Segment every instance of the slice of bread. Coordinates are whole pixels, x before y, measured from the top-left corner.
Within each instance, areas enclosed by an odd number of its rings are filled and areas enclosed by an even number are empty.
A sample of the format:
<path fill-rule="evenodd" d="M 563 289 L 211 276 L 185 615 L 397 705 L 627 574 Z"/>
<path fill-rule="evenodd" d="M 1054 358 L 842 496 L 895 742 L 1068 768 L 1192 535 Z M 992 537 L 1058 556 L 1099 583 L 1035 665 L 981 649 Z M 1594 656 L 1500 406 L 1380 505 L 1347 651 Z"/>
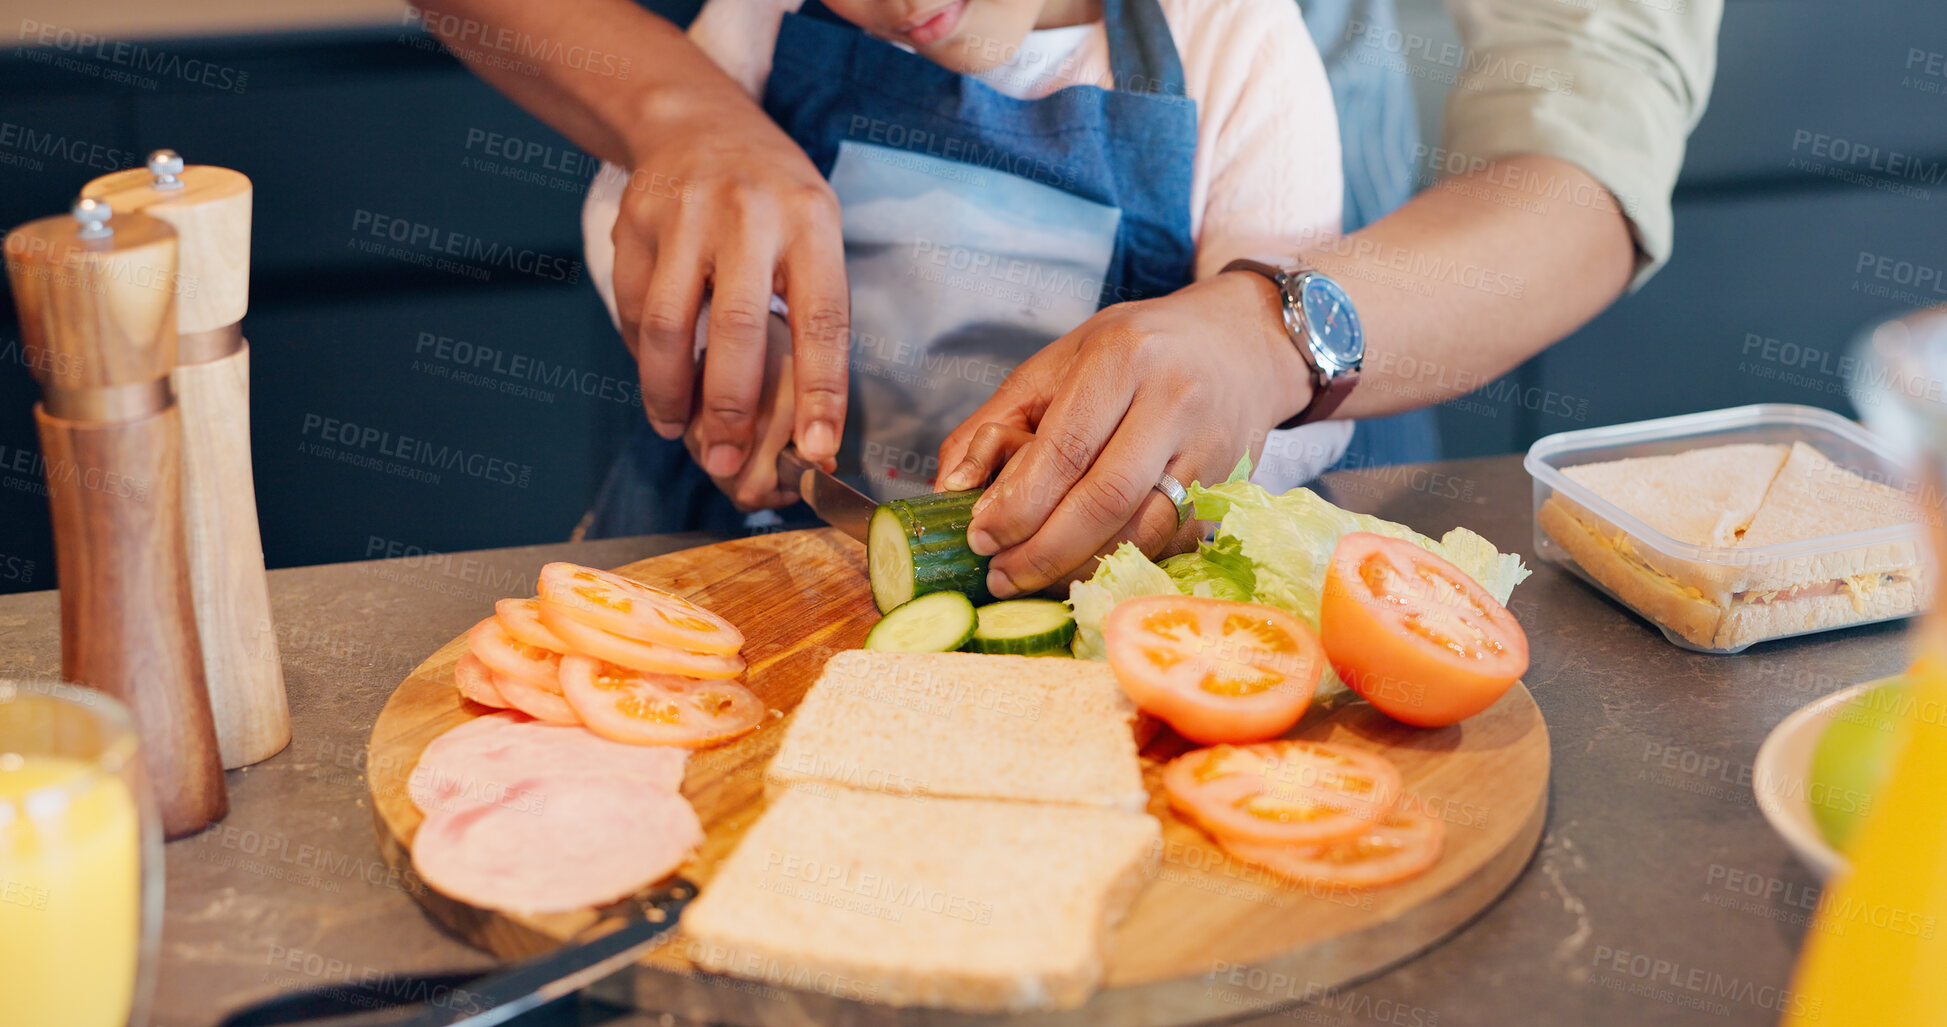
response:
<path fill-rule="evenodd" d="M 831 787 L 778 794 L 683 916 L 680 927 L 689 959 L 706 970 L 888 1005 L 923 1005 L 986 1013 L 1071 1008 L 1084 1003 L 1103 977 L 1107 934 L 1157 867 L 1161 826 L 1147 814 L 1069 806 L 969 799 L 937 800 Z"/>
<path fill-rule="evenodd" d="M 1775 545 L 1919 522 L 1919 509 L 1905 493 L 1848 471 L 1808 444 L 1796 443 L 1740 544 L 1744 548 Z M 1787 587 L 1792 584 L 1913 568 L 1922 558 L 1916 539 L 1866 546 L 1856 546 L 1833 552 L 1775 560 L 1751 568 L 1744 590 Z"/>
<path fill-rule="evenodd" d="M 1713 648 L 1732 648 L 1748 642 L 1916 614 L 1928 607 L 1932 593 L 1917 571 L 1882 580 L 1880 575 L 1867 575 L 1857 590 L 1770 602 L 1735 602 L 1727 608 L 1716 630 Z"/>
<path fill-rule="evenodd" d="M 1141 811 L 1147 804 L 1132 726 L 1137 713 L 1106 664 L 1094 661 L 962 653 L 895 653 L 861 650 L 836 653 L 793 713 L 765 777 L 767 795 L 806 786 L 837 786 L 896 794 L 1069 803 Z"/>
<path fill-rule="evenodd" d="M 1564 475 L 1660 532 L 1680 542 L 1698 546 L 1730 546 L 1756 516 L 1767 491 L 1787 459 L 1790 447 L 1780 444 L 1739 444 L 1689 450 L 1679 453 L 1571 466 L 1563 470 Z"/>

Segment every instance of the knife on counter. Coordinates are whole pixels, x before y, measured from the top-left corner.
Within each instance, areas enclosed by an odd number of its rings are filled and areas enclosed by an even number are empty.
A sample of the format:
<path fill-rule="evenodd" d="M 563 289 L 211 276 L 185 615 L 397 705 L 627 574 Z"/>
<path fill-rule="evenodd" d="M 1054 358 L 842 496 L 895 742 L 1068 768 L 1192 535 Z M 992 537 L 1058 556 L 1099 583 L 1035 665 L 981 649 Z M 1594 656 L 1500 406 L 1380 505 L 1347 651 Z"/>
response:
<path fill-rule="evenodd" d="M 460 972 L 390 977 L 374 982 L 344 983 L 281 996 L 226 1017 L 220 1027 L 494 1027 L 567 996 L 628 966 L 649 950 L 676 922 L 697 891 L 695 885 L 680 877 L 642 896 L 626 899 L 603 910 L 622 921 L 618 927 L 594 938 L 573 942 L 547 954 L 484 974 Z"/>
<path fill-rule="evenodd" d="M 789 443 L 779 454 L 777 460 L 777 473 L 780 484 L 796 480 L 798 494 L 824 522 L 862 543 L 866 540 L 872 515 L 878 506 L 877 502 L 805 458 L 797 449 L 794 443 Z"/>

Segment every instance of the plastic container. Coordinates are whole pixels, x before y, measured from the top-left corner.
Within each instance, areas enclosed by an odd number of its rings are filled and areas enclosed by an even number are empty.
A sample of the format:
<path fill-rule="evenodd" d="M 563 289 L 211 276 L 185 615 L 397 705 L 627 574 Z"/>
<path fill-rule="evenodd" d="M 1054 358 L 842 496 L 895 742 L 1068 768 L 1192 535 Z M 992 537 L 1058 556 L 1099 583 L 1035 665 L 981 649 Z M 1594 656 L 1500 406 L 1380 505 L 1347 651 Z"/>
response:
<path fill-rule="evenodd" d="M 1760 404 L 1548 435 L 1532 444 L 1523 463 L 1533 480 L 1534 537 L 1537 557 L 1561 565 L 1661 629 L 1672 644 L 1698 652 L 1735 653 L 1761 641 L 1904 618 L 1917 610 L 1796 630 L 1787 628 L 1724 647 L 1694 641 L 1600 582 L 1542 527 L 1542 506 L 1558 494 L 1625 535 L 1637 552 L 1653 549 L 1671 559 L 1724 568 L 1726 573 L 1790 563 L 1807 566 L 1824 556 L 1870 546 L 1899 545 L 1914 547 L 1916 564 L 1925 563 L 1924 534 L 1917 512 L 1914 522 L 1767 546 L 1729 547 L 1692 545 L 1669 537 L 1569 479 L 1561 470 L 1579 464 L 1679 453 L 1691 449 L 1742 443 L 1789 444 L 1803 441 L 1849 472 L 1914 496 L 1919 487 L 1893 449 L 1862 426 L 1824 409 L 1794 404 Z"/>

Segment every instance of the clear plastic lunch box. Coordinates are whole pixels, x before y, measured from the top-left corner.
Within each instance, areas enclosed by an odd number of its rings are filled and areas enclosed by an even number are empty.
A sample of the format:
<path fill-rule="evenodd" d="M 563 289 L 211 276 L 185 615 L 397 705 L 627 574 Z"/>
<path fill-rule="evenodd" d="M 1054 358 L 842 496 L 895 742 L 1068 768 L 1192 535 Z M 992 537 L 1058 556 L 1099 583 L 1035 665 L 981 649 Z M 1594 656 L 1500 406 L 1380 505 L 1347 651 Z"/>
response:
<path fill-rule="evenodd" d="M 1659 628 L 1673 645 L 1699 652 L 1736 653 L 1762 641 L 1905 618 L 1904 614 L 1767 635 L 1724 649 L 1697 644 L 1600 583 L 1542 528 L 1541 507 L 1557 493 L 1627 535 L 1636 549 L 1653 548 L 1670 557 L 1705 564 L 1745 566 L 1795 560 L 1808 562 L 1826 554 L 1874 545 L 1913 543 L 1924 562 L 1926 551 L 1922 524 L 1896 525 L 1767 546 L 1733 548 L 1691 545 L 1665 535 L 1569 479 L 1561 470 L 1579 464 L 1672 454 L 1696 448 L 1742 443 L 1785 444 L 1804 441 L 1840 467 L 1867 479 L 1916 496 L 1917 481 L 1889 444 L 1856 423 L 1824 409 L 1796 404 L 1759 404 L 1553 434 L 1534 442 L 1523 463 L 1533 480 L 1534 541 L 1537 558 L 1559 564 Z"/>

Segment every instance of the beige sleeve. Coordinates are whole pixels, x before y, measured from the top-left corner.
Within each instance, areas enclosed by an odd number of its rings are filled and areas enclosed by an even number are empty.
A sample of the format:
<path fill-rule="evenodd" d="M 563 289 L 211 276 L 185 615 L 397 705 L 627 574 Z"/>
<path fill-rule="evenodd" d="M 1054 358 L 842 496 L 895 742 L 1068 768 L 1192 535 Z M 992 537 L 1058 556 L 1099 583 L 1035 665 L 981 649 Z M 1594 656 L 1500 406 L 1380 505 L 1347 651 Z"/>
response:
<path fill-rule="evenodd" d="M 1669 257 L 1673 243 L 1671 196 L 1690 132 L 1705 110 L 1715 70 L 1716 41 L 1724 0 L 1446 0 L 1469 54 L 1446 106 L 1442 154 L 1434 155 L 1441 170 L 1522 153 L 1549 156 L 1575 163 L 1613 193 L 1631 224 L 1638 252 L 1632 290 L 1648 279 Z M 1541 202 L 1592 202 L 1536 182 L 1521 184 Z"/>

